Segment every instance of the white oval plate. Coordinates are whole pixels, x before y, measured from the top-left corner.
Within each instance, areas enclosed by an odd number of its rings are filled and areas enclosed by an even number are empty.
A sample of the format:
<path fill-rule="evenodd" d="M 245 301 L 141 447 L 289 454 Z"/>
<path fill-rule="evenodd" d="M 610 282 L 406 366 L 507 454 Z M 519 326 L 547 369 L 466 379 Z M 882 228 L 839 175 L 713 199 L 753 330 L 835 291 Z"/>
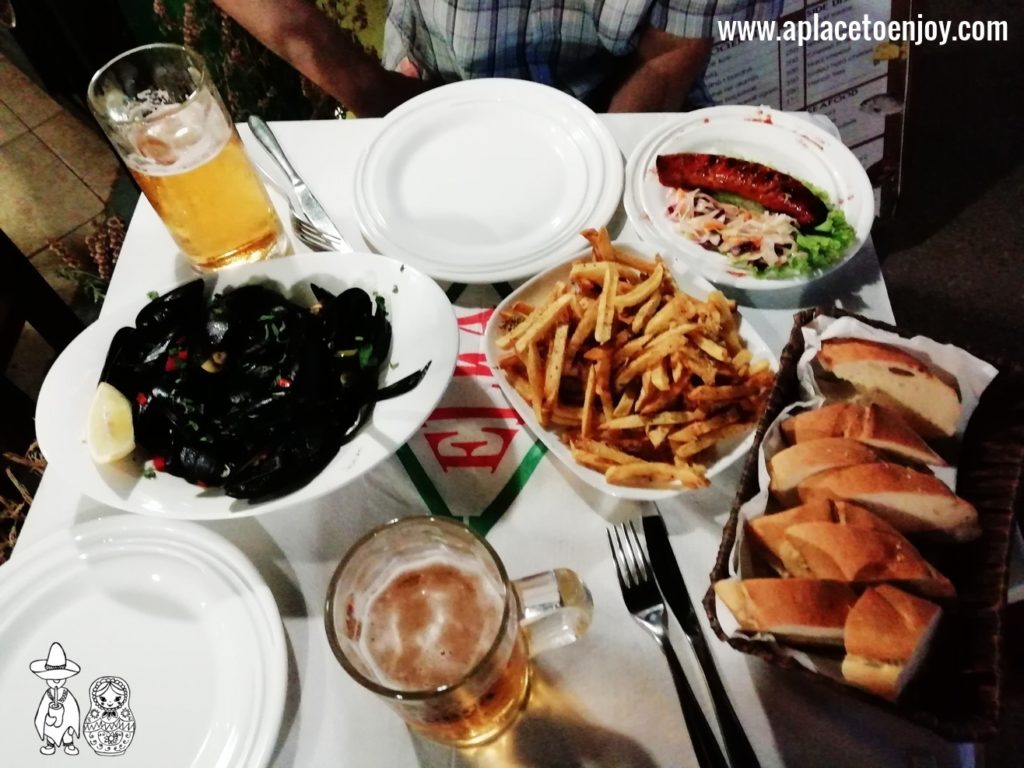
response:
<path fill-rule="evenodd" d="M 130 765 L 206 768 L 250 768 L 268 765 L 278 736 L 287 688 L 286 645 L 279 612 L 268 587 L 249 561 L 222 537 L 194 524 L 119 514 L 63 530 L 17 552 L 0 571 L 0 680 L 4 680 L 0 709 L 6 763 L 29 766 L 43 760 L 32 716 L 46 689 L 46 682 L 29 671 L 30 662 L 44 658 L 55 641 L 82 670 L 65 684 L 78 703 L 83 727 L 90 708 L 89 687 L 101 676 L 119 676 L 129 685 L 128 705 L 137 723 L 134 738 L 124 755 Z M 87 763 L 96 758 L 81 732 L 76 744 Z"/>
<path fill-rule="evenodd" d="M 505 397 L 522 418 L 533 434 L 545 444 L 549 451 L 565 464 L 573 474 L 591 486 L 611 496 L 630 500 L 655 501 L 676 496 L 688 489 L 651 489 L 614 485 L 607 482 L 603 474 L 578 464 L 569 449 L 559 438 L 559 433 L 541 427 L 531 406 L 508 381 L 498 364 L 503 352 L 497 345 L 497 340 L 503 333 L 500 327 L 502 313 L 516 301 L 526 301 L 536 306 L 543 303 L 557 281 L 568 282 L 572 264 L 577 260 L 590 257 L 592 251 L 588 248 L 578 252 L 570 259 L 525 283 L 501 302 L 492 314 L 484 335 L 484 345 L 488 363 Z M 713 285 L 676 262 L 666 261 L 680 290 L 702 300 L 715 289 Z M 747 435 L 728 444 L 725 453 L 720 455 L 707 468 L 707 477 L 712 478 L 747 454 L 753 443 L 753 426 Z M 751 351 L 754 360 L 767 359 L 773 372 L 778 370 L 778 360 L 747 319 L 742 319 L 740 326 L 740 335 Z M 651 258 L 657 253 L 649 244 L 617 240 L 613 246 Z"/>
<path fill-rule="evenodd" d="M 613 138 L 594 113 L 577 100 L 553 88 L 526 81 L 490 78 L 446 85 L 412 99 L 388 115 L 379 136 L 359 159 L 355 176 L 355 206 L 364 236 L 381 252 L 403 260 L 435 278 L 472 284 L 526 278 L 564 259 L 578 249 L 576 237 L 581 229 L 605 225 L 617 209 L 623 185 L 623 158 Z"/>
<path fill-rule="evenodd" d="M 850 259 L 868 238 L 874 218 L 874 196 L 868 176 L 859 161 L 842 142 L 809 120 L 765 107 L 741 106 L 723 106 L 692 111 L 657 129 L 641 141 L 627 162 L 624 206 L 628 217 L 642 238 L 653 243 L 714 283 L 750 290 L 778 290 L 808 283 L 835 269 Z M 680 152 L 723 154 L 762 163 L 814 185 L 826 192 L 832 204 L 839 206 L 855 232 L 855 238 L 841 260 L 827 269 L 806 277 L 775 279 L 758 278 L 744 273 L 730 264 L 726 257 L 706 250 L 679 233 L 666 212 L 668 188 L 659 183 L 655 166 L 657 155 Z"/>
<path fill-rule="evenodd" d="M 65 349 L 50 370 L 40 391 L 36 414 L 37 436 L 42 452 L 55 471 L 83 493 L 106 504 L 138 513 L 175 518 L 209 520 L 259 514 L 309 501 L 343 487 L 395 452 L 422 424 L 439 401 L 449 382 L 456 362 L 458 339 L 457 323 L 450 303 L 435 281 L 397 261 L 375 254 L 306 253 L 228 269 L 206 279 L 215 292 L 252 282 L 272 282 L 289 297 L 306 306 L 314 303 L 308 285 L 313 282 L 335 293 L 352 286 L 381 294 L 385 299 L 393 331 L 390 365 L 384 372 L 383 384 L 389 384 L 431 363 L 427 374 L 412 392 L 376 404 L 371 420 L 350 443 L 343 445 L 331 463 L 305 486 L 285 496 L 259 503 L 230 498 L 218 489 L 203 489 L 163 472 L 150 479 L 144 478 L 140 462 L 129 460 L 101 467 L 92 461 L 85 442 L 86 418 L 113 334 L 121 327 L 133 325 L 138 310 L 148 301 L 147 290 L 154 289 L 162 293 L 174 286 L 139 286 L 137 299 L 104 310 L 103 314 Z"/>

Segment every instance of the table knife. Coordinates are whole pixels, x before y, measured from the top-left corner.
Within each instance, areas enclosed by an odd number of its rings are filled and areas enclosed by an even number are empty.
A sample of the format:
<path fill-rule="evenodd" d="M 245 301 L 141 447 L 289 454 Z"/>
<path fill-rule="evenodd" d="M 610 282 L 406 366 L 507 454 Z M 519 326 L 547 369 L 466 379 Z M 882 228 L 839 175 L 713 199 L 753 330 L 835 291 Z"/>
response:
<path fill-rule="evenodd" d="M 712 699 L 730 763 L 735 768 L 759 768 L 759 762 L 725 690 L 706 639 L 701 629 L 694 605 L 689 595 L 670 542 L 666 526 L 660 514 L 643 517 L 643 528 L 652 567 L 658 584 L 668 604 L 688 638 L 696 656 Z"/>
<path fill-rule="evenodd" d="M 286 175 L 293 189 L 300 209 L 310 224 L 321 231 L 344 242 L 343 236 L 328 216 L 324 208 L 291 164 L 270 128 L 260 117 L 252 115 L 247 122 L 254 136 Z"/>

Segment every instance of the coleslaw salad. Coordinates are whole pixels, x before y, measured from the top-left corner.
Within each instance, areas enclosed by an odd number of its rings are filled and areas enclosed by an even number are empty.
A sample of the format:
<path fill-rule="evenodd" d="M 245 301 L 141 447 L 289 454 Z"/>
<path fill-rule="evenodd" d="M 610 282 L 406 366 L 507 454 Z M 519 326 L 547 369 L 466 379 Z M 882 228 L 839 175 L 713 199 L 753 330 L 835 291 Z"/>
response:
<path fill-rule="evenodd" d="M 802 230 L 791 216 L 766 210 L 759 204 L 728 193 L 719 192 L 712 194 L 699 189 L 668 189 L 666 214 L 681 234 L 707 250 L 722 254 L 736 268 L 755 277 L 770 279 L 808 276 L 841 260 L 846 249 L 855 240 L 855 231 L 838 207 L 831 205 L 825 194 L 811 185 L 803 183 L 829 206 L 828 217 L 819 224 Z"/>

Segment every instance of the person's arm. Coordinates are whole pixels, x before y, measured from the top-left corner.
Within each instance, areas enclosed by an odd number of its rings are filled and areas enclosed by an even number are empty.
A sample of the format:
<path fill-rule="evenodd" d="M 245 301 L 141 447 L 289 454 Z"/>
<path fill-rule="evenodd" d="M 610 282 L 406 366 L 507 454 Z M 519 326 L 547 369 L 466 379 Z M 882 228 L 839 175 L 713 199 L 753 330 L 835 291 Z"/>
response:
<path fill-rule="evenodd" d="M 683 108 L 690 90 L 702 74 L 710 56 L 712 41 L 708 39 L 678 37 L 648 26 L 641 34 L 641 38 L 620 83 L 612 95 L 608 108 L 608 112 L 632 112 L 677 111 Z"/>
<path fill-rule="evenodd" d="M 364 117 L 381 116 L 408 99 L 429 89 L 428 83 L 385 69 L 375 57 L 366 53 L 350 33 L 342 29 L 307 0 L 213 0 L 217 5 L 271 50 L 290 64 L 347 108 Z"/>

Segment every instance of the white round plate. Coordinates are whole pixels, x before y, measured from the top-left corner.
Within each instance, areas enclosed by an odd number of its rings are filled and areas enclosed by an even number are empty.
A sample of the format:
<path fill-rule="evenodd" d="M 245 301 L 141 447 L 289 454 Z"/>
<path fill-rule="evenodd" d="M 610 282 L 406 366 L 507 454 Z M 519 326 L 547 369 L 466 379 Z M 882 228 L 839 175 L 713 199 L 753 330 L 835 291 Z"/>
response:
<path fill-rule="evenodd" d="M 724 106 L 692 111 L 661 127 L 642 140 L 627 161 L 624 205 L 627 215 L 643 239 L 656 244 L 714 283 L 750 290 L 776 290 L 806 284 L 848 261 L 868 238 L 874 218 L 874 195 L 864 167 L 843 143 L 810 120 L 766 107 Z M 775 279 L 757 278 L 731 265 L 725 256 L 704 249 L 678 232 L 666 212 L 669 189 L 659 183 L 655 163 L 658 155 L 684 152 L 722 154 L 759 162 L 807 182 L 826 192 L 832 204 L 840 207 L 856 236 L 840 261 L 822 271 L 806 277 Z"/>
<path fill-rule="evenodd" d="M 48 372 L 37 402 L 36 427 L 40 448 L 54 470 L 83 493 L 106 504 L 137 513 L 175 518 L 207 520 L 259 514 L 309 501 L 346 485 L 395 452 L 422 424 L 442 397 L 455 367 L 459 334 L 451 304 L 435 282 L 420 272 L 391 259 L 375 254 L 306 253 L 228 269 L 207 278 L 208 288 L 217 291 L 253 282 L 270 282 L 302 306 L 314 303 L 309 287 L 312 282 L 335 293 L 353 286 L 384 296 L 393 331 L 390 365 L 384 369 L 383 385 L 387 385 L 431 363 L 428 372 L 412 392 L 376 404 L 371 420 L 350 443 L 343 445 L 331 463 L 305 486 L 284 496 L 257 504 L 232 498 L 217 489 L 203 489 L 164 472 L 151 479 L 143 477 L 141 463 L 130 460 L 100 467 L 92 461 L 85 442 L 86 418 L 113 334 L 121 327 L 133 325 L 138 310 L 149 300 L 146 294 L 152 288 L 162 294 L 174 286 L 139 286 L 136 300 L 105 309 L 100 318 L 67 347 Z"/>
<path fill-rule="evenodd" d="M 499 78 L 459 82 L 432 90 L 407 102 L 387 116 L 379 136 L 357 162 L 354 198 L 363 235 L 381 252 L 400 259 L 439 279 L 473 284 L 526 278 L 566 258 L 578 248 L 576 238 L 581 229 L 605 225 L 617 209 L 623 185 L 623 158 L 613 138 L 595 114 L 578 100 L 553 88 L 526 81 Z"/>
<path fill-rule="evenodd" d="M 191 523 L 117 515 L 62 530 L 18 552 L 0 571 L 0 680 L 4 680 L 0 705 L 0 731 L 3 735 L 5 763 L 27 766 L 43 761 L 32 717 L 48 685 L 29 670 L 30 662 L 46 658 L 52 642 L 61 643 L 67 658 L 81 668 L 65 685 L 79 705 L 83 728 L 75 744 L 88 765 L 95 759 L 84 730 L 90 707 L 90 686 L 98 677 L 120 676 L 130 688 L 128 704 L 136 723 L 135 735 L 125 754 L 127 765 L 205 768 L 250 768 L 268 765 L 278 736 L 287 688 L 286 645 L 279 612 L 270 591 L 249 561 L 220 536 Z M 60 750 L 55 759 L 67 759 Z"/>
<path fill-rule="evenodd" d="M 484 346 L 488 363 L 503 394 L 528 427 L 571 472 L 587 484 L 613 497 L 642 501 L 655 501 L 672 497 L 687 490 L 659 489 L 621 486 L 608 483 L 603 474 L 577 463 L 568 447 L 559 439 L 559 434 L 540 425 L 531 406 L 509 382 L 499 366 L 499 360 L 506 352 L 498 347 L 497 341 L 504 332 L 500 327 L 503 313 L 515 302 L 523 301 L 539 307 L 558 281 L 569 283 L 571 266 L 575 261 L 591 257 L 590 248 L 578 252 L 570 259 L 526 282 L 502 301 L 492 314 L 484 335 Z M 707 468 L 706 477 L 713 478 L 747 454 L 753 444 L 754 432 L 753 427 L 743 439 L 732 440 Z M 714 289 L 713 285 L 676 262 L 666 262 L 680 290 L 702 300 Z M 741 318 L 740 335 L 750 350 L 754 360 L 768 360 L 772 371 L 778 371 L 778 360 L 748 320 Z M 651 247 L 638 242 L 616 241 L 613 246 L 651 258 L 657 255 Z"/>

